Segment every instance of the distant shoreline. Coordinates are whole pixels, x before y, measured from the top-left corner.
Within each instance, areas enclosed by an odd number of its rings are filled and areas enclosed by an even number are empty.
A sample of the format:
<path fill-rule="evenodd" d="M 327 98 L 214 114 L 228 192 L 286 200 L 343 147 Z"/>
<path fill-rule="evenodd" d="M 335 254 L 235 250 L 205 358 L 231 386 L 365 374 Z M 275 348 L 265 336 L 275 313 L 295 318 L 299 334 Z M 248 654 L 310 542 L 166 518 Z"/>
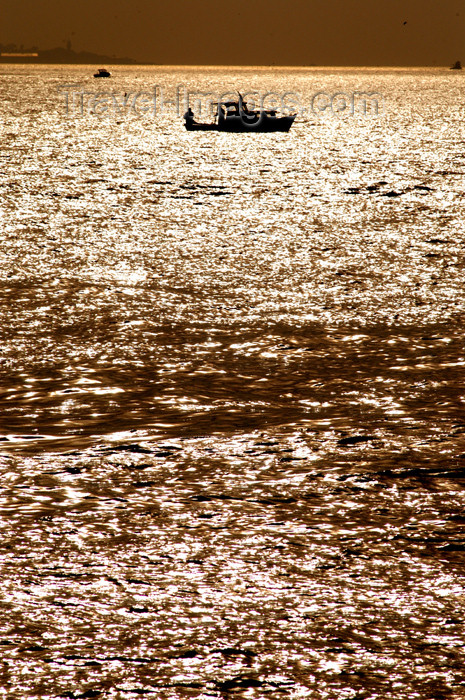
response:
<path fill-rule="evenodd" d="M 17 48 L 11 45 L 0 45 L 0 63 L 27 64 L 59 64 L 80 65 L 91 64 L 120 65 L 136 65 L 138 62 L 128 57 L 121 57 L 102 55 L 87 51 L 77 52 L 69 48 L 55 48 L 47 50 L 41 50 L 35 47 L 30 49 Z"/>
<path fill-rule="evenodd" d="M 340 70 L 359 69 L 391 69 L 395 70 L 412 69 L 450 69 L 451 65 L 440 66 L 436 65 L 368 65 L 364 66 L 356 65 L 347 65 L 342 66 L 329 64 L 321 65 L 315 63 L 303 65 L 277 65 L 273 63 L 260 65 L 244 64 L 229 65 L 190 63 L 184 64 L 160 63 L 152 61 L 139 61 L 126 56 L 122 57 L 103 55 L 90 51 L 75 51 L 69 41 L 67 47 L 58 47 L 42 50 L 35 46 L 26 48 L 15 44 L 0 44 L 0 64 L 41 65 L 62 65 L 137 66 L 184 67 L 217 69 L 226 68 L 283 69 L 291 70 L 296 69 L 336 69 Z"/>
<path fill-rule="evenodd" d="M 174 64 L 136 61 L 131 59 L 123 59 L 103 57 L 99 57 L 93 60 L 88 59 L 77 61 L 56 60 L 44 59 L 40 57 L 27 59 L 23 57 L 0 56 L 0 65 L 48 65 L 89 66 L 93 68 L 97 66 L 107 66 L 154 67 L 162 69 L 187 69 L 224 70 L 238 69 L 243 70 L 289 70 L 337 70 L 341 71 L 360 70 L 389 70 L 394 71 L 417 70 L 451 70 L 451 66 L 447 65 L 337 65 L 319 65 L 315 64 L 299 65 L 286 65 L 264 64 L 260 65 L 244 64 L 180 64 Z M 459 73 L 461 71 L 451 71 Z"/>

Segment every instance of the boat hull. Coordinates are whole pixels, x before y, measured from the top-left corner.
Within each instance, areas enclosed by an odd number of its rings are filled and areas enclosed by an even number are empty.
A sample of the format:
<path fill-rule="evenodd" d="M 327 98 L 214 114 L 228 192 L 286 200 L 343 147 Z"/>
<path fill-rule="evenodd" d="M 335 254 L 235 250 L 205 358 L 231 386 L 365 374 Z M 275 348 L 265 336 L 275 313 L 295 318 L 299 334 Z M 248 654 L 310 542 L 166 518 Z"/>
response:
<path fill-rule="evenodd" d="M 237 117 L 229 117 L 220 121 L 216 124 L 205 124 L 193 122 L 186 122 L 185 125 L 187 131 L 214 131 L 234 133 L 256 133 L 285 132 L 289 131 L 295 119 L 295 115 L 281 117 L 274 117 L 260 118 L 253 121 L 249 121 L 245 118 Z"/>

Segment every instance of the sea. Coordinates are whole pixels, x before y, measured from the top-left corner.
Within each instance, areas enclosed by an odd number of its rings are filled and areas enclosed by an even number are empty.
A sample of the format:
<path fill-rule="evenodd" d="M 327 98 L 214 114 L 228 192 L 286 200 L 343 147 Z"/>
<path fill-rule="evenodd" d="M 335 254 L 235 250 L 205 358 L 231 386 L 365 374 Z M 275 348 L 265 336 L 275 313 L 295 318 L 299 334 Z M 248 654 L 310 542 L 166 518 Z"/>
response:
<path fill-rule="evenodd" d="M 95 66 L 0 65 L 0 697 L 10 700 L 66 698 L 153 699 L 458 700 L 465 698 L 465 394 L 464 390 L 465 250 L 465 73 L 444 68 L 272 68 L 113 66 L 110 79 L 94 80 Z M 182 116 L 187 99 L 201 121 L 209 121 L 214 96 L 237 95 L 298 114 L 289 133 L 186 132 Z"/>

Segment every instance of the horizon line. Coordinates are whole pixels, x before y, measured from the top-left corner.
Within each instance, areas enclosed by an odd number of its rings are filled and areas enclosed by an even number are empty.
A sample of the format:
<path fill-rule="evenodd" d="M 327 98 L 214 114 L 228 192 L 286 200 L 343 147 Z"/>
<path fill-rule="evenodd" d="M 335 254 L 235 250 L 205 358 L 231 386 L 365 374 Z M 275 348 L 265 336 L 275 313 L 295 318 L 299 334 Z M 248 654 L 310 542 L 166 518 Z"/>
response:
<path fill-rule="evenodd" d="M 182 64 L 143 62 L 130 63 L 124 62 L 111 62 L 107 61 L 105 65 L 128 67 L 132 68 L 141 67 L 168 68 L 201 69 L 258 69 L 291 70 L 334 69 L 434 69 L 440 70 L 445 69 L 451 70 L 451 65 L 423 64 L 364 64 L 305 64 L 307 65 L 293 64 L 287 65 L 281 64 Z M 9 58 L 13 56 L 0 55 L 0 65 L 25 65 L 30 66 L 35 65 L 66 66 L 83 67 L 88 66 L 92 69 L 95 67 L 95 63 L 78 63 L 74 62 L 70 63 L 43 61 L 1 61 L 1 58 Z M 18 55 L 18 59 L 23 57 Z"/>

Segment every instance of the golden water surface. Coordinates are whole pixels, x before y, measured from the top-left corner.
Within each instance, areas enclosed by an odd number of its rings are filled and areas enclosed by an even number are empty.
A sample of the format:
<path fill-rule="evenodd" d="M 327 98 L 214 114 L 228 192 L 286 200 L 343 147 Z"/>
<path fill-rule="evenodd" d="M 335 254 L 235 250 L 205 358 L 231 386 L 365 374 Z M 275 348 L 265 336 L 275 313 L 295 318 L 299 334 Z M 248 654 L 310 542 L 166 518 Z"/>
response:
<path fill-rule="evenodd" d="M 276 698 L 327 700 L 465 699 L 465 521 L 464 310 L 464 183 L 465 139 L 462 74 L 443 70 L 211 70 L 118 68 L 104 87 L 92 82 L 93 67 L 0 67 L 0 520 L 1 532 L 0 697 L 15 698 Z M 173 96 L 177 84 L 200 90 L 254 89 L 298 92 L 307 106 L 317 91 L 377 91 L 385 96 L 385 114 L 309 114 L 299 116 L 289 134 L 187 133 L 175 112 L 153 115 L 66 115 L 58 86 L 70 83 L 122 94 L 159 85 Z"/>

